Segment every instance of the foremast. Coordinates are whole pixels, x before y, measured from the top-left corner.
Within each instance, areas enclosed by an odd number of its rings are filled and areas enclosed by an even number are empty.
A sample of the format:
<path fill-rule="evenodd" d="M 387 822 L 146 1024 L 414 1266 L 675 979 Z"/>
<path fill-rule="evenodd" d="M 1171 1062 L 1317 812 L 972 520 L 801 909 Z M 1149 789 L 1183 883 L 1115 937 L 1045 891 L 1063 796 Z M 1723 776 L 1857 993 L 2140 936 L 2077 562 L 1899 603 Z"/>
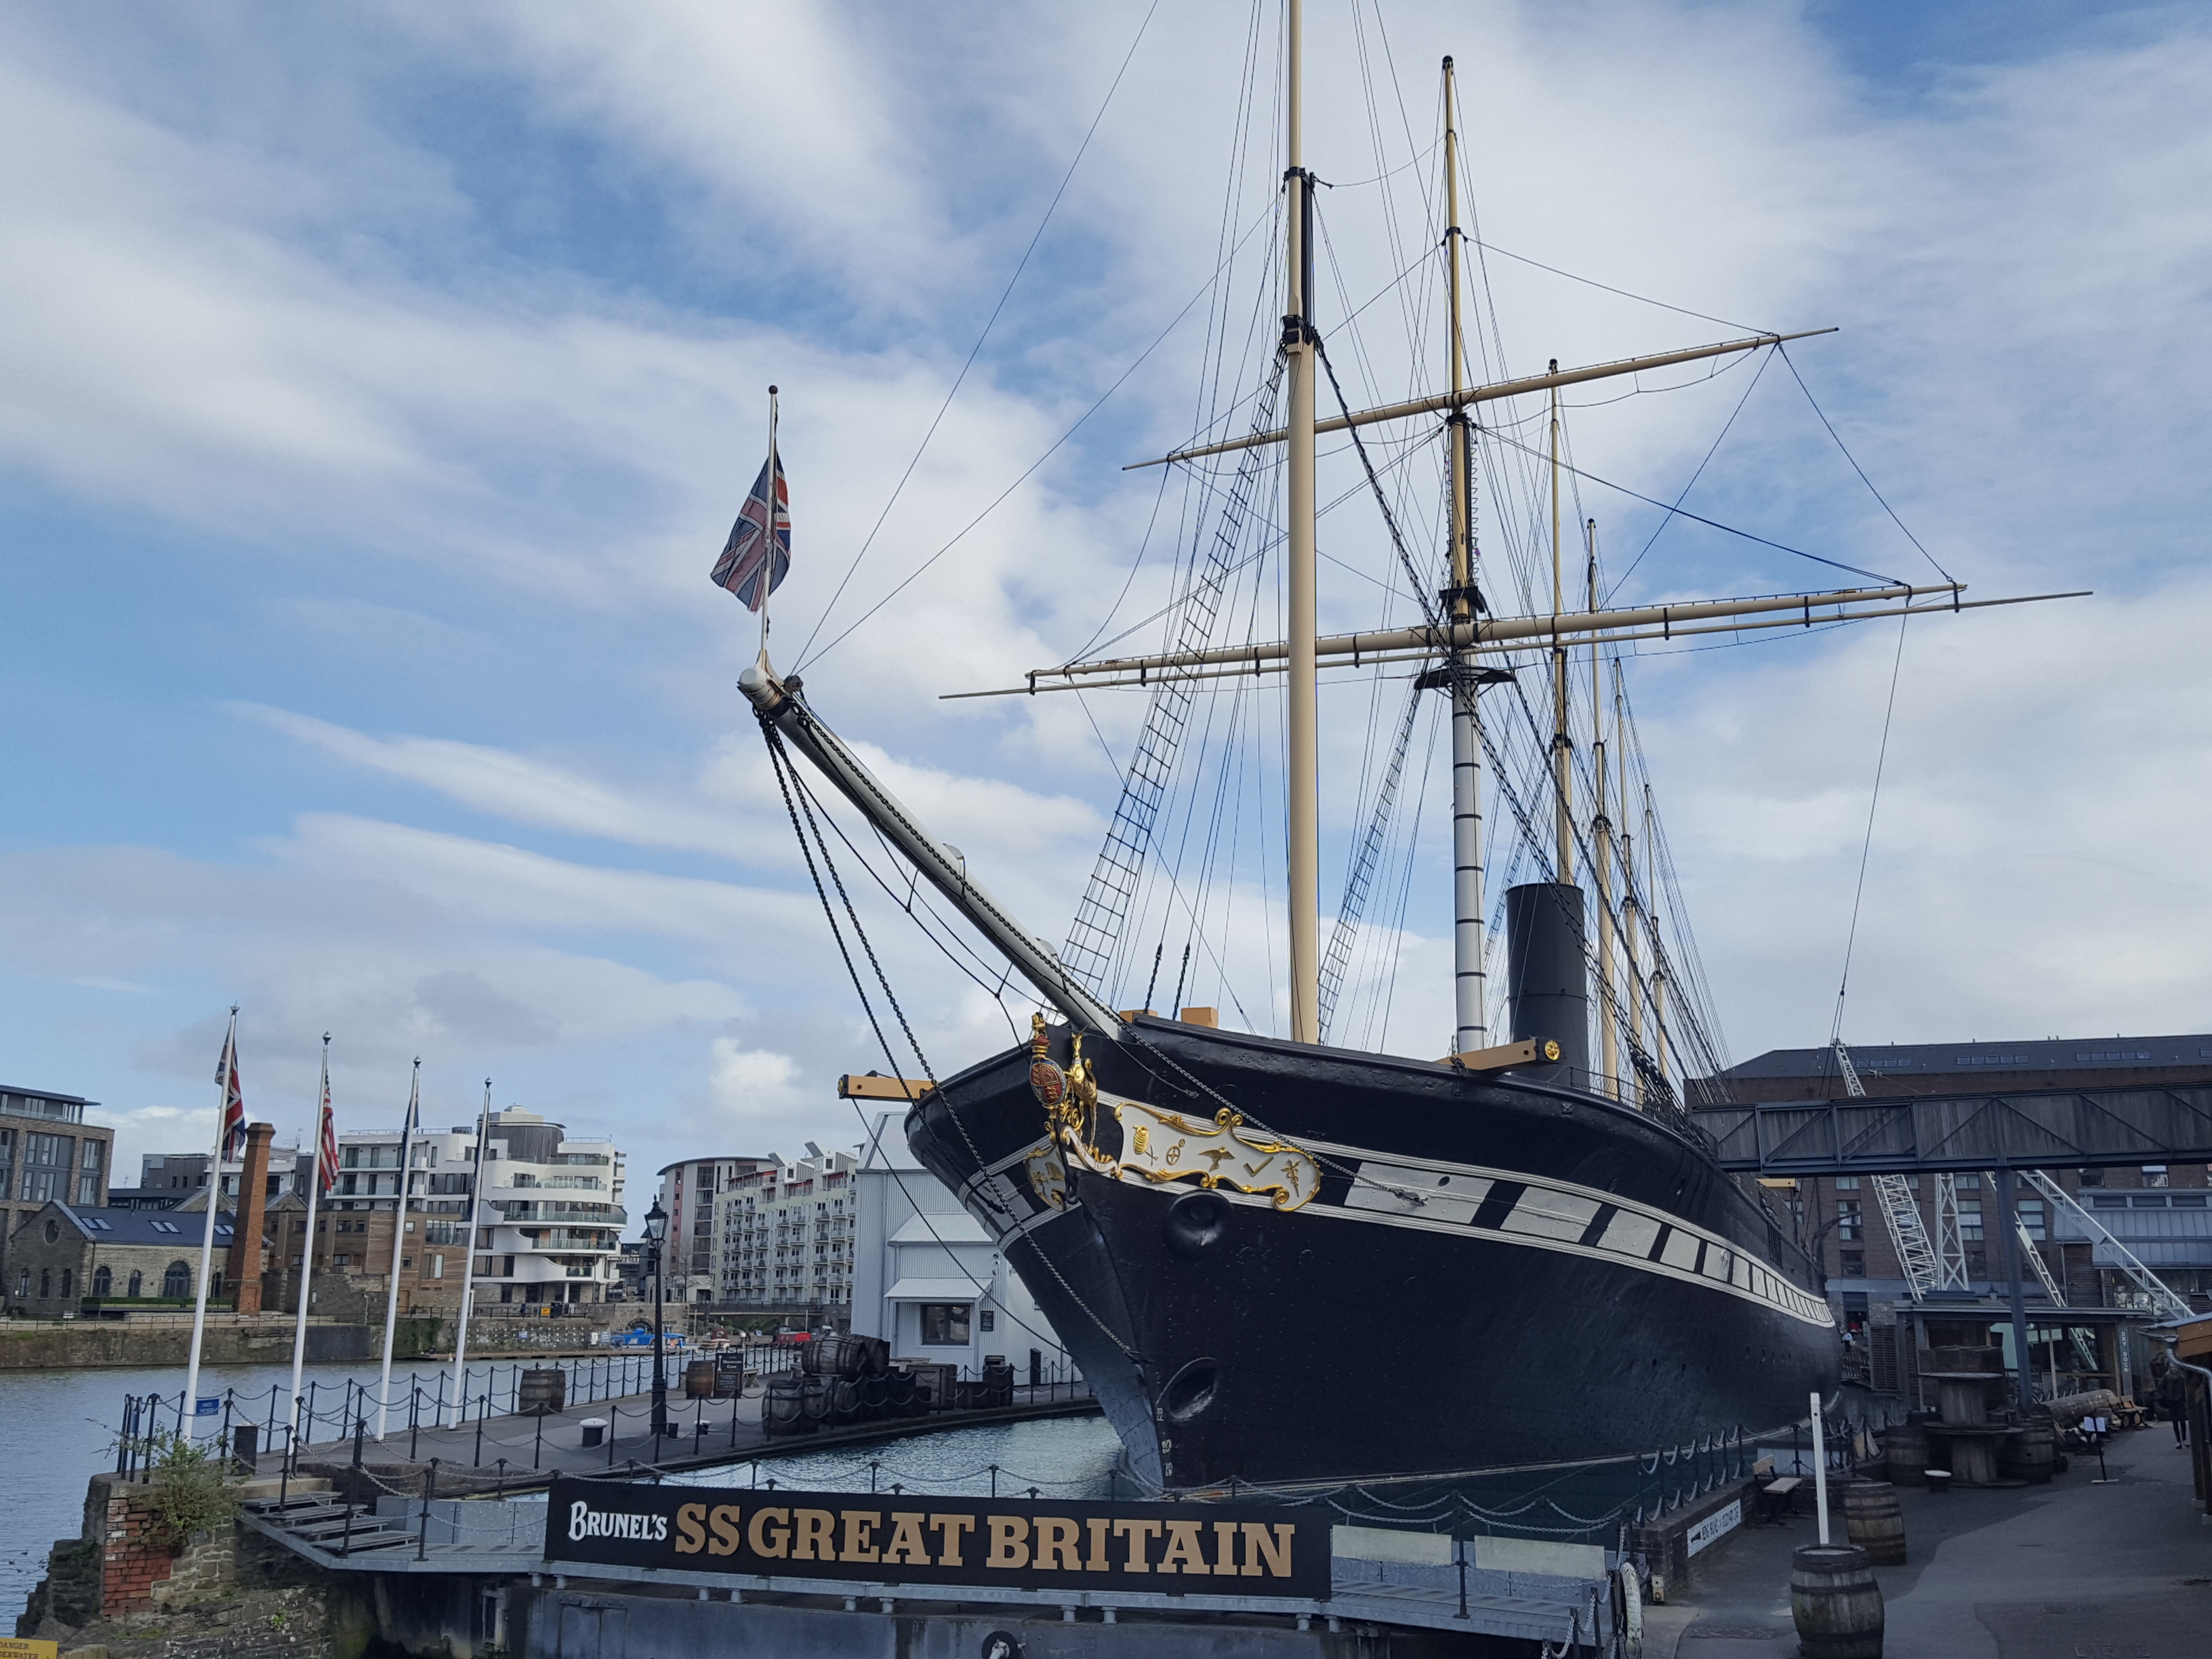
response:
<path fill-rule="evenodd" d="M 1286 0 L 1286 301 L 1281 347 L 1285 358 L 1289 410 L 1286 432 L 1287 678 L 1286 691 L 1287 837 L 1291 1037 L 1299 1042 L 1318 1042 L 1320 1032 L 1318 755 L 1315 378 L 1317 338 L 1312 325 L 1312 182 L 1302 161 L 1302 0 Z"/>
<path fill-rule="evenodd" d="M 1481 794 L 1482 738 L 1478 702 L 1480 671 L 1472 650 L 1462 648 L 1449 653 L 1447 684 L 1451 699 L 1455 945 L 1455 1054 L 1487 1048 L 1486 957 L 1486 952 Z M 1472 422 L 1462 403 L 1467 384 L 1462 325 L 1462 267 L 1458 203 L 1458 151 L 1454 61 L 1449 55 L 1443 59 L 1449 316 L 1448 349 L 1452 406 L 1448 418 L 1450 578 L 1447 608 L 1451 623 L 1472 635 L 1479 627 L 1473 522 Z"/>

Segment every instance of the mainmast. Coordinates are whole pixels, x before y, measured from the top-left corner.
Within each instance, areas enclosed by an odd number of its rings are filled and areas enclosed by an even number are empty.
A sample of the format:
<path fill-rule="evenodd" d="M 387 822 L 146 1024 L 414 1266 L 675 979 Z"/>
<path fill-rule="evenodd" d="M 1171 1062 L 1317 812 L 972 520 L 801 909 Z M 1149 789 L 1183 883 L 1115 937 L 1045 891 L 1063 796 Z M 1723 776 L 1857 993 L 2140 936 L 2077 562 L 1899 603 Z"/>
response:
<path fill-rule="evenodd" d="M 1568 652 L 1559 629 L 1559 620 L 1565 611 L 1561 540 L 1560 398 L 1557 386 L 1551 389 L 1549 425 L 1553 633 L 1550 655 L 1554 723 L 1552 741 L 1556 844 L 1555 883 L 1571 884 L 1575 878 L 1573 823 L 1571 803 L 1571 738 L 1569 728 Z M 1558 374 L 1558 361 L 1550 362 L 1550 373 Z"/>
<path fill-rule="evenodd" d="M 1482 747 L 1477 699 L 1480 672 L 1472 651 L 1455 650 L 1450 656 L 1447 681 L 1451 701 L 1456 1053 L 1470 1052 L 1487 1046 L 1484 872 L 1480 796 Z M 1453 406 L 1447 422 L 1449 473 L 1450 619 L 1455 623 L 1476 624 L 1472 498 L 1471 419 L 1460 401 L 1466 388 L 1462 313 L 1462 283 L 1454 61 L 1449 55 L 1443 59 L 1449 310 L 1448 350 Z"/>
<path fill-rule="evenodd" d="M 1612 826 L 1607 812 L 1607 755 L 1603 713 L 1601 641 L 1593 634 L 1590 642 L 1593 799 L 1591 826 L 1595 893 L 1597 912 L 1597 1016 L 1601 1037 L 1600 1088 L 1617 1101 L 1622 1097 L 1613 974 L 1614 926 L 1611 896 Z M 1600 610 L 1595 519 L 1585 522 L 1589 609 L 1594 617 Z"/>
<path fill-rule="evenodd" d="M 1632 1053 L 1644 1052 L 1642 973 L 1638 946 L 1638 921 L 1639 908 L 1634 859 L 1635 837 L 1629 827 L 1627 752 L 1625 690 L 1621 665 L 1616 654 L 1613 666 L 1617 777 L 1614 797 L 1624 817 L 1620 836 L 1622 880 L 1623 978 L 1627 994 L 1629 1036 Z M 1640 1077 L 1625 1096 L 1632 1104 L 1640 1102 L 1644 1095 Z"/>
<path fill-rule="evenodd" d="M 1285 356 L 1289 410 L 1287 434 L 1287 836 L 1291 1038 L 1309 1044 L 1319 1041 L 1318 837 L 1315 376 L 1316 337 L 1312 326 L 1311 182 L 1302 161 L 1302 0 L 1286 0 L 1286 303 L 1281 347 Z"/>

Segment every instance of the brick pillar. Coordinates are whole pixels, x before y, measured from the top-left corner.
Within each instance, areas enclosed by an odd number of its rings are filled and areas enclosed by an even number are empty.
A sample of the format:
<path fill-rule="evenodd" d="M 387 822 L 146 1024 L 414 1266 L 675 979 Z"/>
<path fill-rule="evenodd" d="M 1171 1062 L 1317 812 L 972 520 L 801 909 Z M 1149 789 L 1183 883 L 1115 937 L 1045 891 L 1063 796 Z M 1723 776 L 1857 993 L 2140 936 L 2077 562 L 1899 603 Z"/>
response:
<path fill-rule="evenodd" d="M 247 1141 L 237 1209 L 234 1215 L 233 1241 L 226 1264 L 226 1273 L 234 1289 L 235 1312 L 258 1314 L 262 1310 L 262 1236 L 269 1156 L 274 1132 L 271 1123 L 257 1122 L 247 1125 Z"/>

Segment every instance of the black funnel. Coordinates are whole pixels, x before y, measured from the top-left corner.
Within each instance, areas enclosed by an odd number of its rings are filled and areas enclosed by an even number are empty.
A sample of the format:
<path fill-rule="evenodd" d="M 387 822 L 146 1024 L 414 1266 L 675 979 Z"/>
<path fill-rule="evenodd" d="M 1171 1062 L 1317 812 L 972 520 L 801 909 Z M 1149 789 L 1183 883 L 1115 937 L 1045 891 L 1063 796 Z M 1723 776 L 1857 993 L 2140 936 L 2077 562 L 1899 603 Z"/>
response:
<path fill-rule="evenodd" d="M 1589 1054 L 1589 997 L 1584 929 L 1584 896 L 1579 885 L 1536 882 L 1514 887 L 1506 892 L 1509 993 L 1512 1039 L 1550 1039 L 1559 1042 L 1562 1058 L 1555 1066 L 1521 1068 L 1520 1076 L 1586 1089 L 1592 1086 Z"/>

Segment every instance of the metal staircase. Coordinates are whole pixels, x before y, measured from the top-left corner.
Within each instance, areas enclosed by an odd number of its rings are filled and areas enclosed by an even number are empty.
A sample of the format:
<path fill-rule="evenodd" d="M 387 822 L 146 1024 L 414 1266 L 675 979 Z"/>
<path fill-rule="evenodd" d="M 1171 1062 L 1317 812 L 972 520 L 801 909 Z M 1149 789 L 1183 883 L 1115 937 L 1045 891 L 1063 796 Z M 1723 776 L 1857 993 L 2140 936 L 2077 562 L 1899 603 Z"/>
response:
<path fill-rule="evenodd" d="M 1930 1240 L 1907 1177 L 1894 1173 L 1873 1176 L 1872 1182 L 1894 1250 L 1904 1273 L 1909 1293 L 1915 1303 L 1922 1301 L 1928 1291 L 1945 1287 L 1943 1264 Z M 1864 1097 L 1866 1093 L 1844 1043 L 1838 1037 L 1832 1046 L 1850 1097 Z M 1959 1284 L 1963 1285 L 1963 1255 L 1960 1252 Z M 1954 1197 L 1952 1231 L 1955 1240 L 1956 1230 Z"/>
<path fill-rule="evenodd" d="M 2023 1178 L 2055 1206 L 2069 1212 L 2096 1243 L 2102 1244 L 2156 1310 L 2169 1318 L 2191 1318 L 2193 1311 L 2185 1299 L 2162 1283 L 2154 1273 L 2087 1209 L 2040 1170 L 2022 1170 Z"/>

